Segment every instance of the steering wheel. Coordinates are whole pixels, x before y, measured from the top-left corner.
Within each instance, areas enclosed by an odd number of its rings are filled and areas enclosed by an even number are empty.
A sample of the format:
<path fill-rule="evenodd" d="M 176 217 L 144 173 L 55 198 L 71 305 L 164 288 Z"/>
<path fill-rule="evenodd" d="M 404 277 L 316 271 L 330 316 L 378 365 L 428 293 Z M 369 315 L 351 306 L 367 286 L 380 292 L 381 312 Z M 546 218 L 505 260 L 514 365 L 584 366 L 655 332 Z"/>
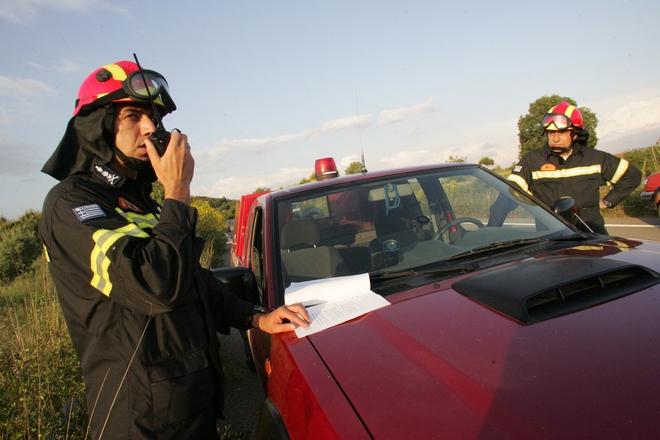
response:
<path fill-rule="evenodd" d="M 479 228 L 484 228 L 485 226 L 481 221 L 475 218 L 469 217 L 460 217 L 451 221 L 444 225 L 434 234 L 433 239 L 436 240 L 442 240 L 442 237 L 449 229 L 462 223 L 471 223 L 475 224 Z"/>
<path fill-rule="evenodd" d="M 315 207 L 312 207 L 304 212 L 304 218 L 308 218 L 309 219 L 318 217 L 323 215 L 323 211 L 319 208 Z"/>

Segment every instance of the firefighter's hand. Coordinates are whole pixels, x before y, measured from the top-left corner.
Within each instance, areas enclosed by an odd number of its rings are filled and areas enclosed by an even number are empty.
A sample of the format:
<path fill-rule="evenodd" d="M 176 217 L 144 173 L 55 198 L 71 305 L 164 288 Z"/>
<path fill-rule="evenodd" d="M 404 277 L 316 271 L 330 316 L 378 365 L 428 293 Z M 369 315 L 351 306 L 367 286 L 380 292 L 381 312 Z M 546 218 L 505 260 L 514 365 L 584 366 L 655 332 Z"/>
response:
<path fill-rule="evenodd" d="M 174 130 L 171 134 L 171 138 L 166 150 L 162 157 L 160 157 L 154 145 L 149 139 L 145 139 L 145 143 L 151 163 L 158 179 L 163 184 L 164 190 L 164 197 L 174 199 L 186 204 L 190 204 L 190 184 L 192 180 L 194 172 L 194 160 L 191 154 L 190 149 L 186 135 Z"/>
<path fill-rule="evenodd" d="M 293 331 L 299 326 L 307 328 L 310 321 L 309 316 L 304 306 L 300 303 L 296 303 L 291 305 L 281 307 L 267 314 L 263 314 L 259 313 L 254 316 L 253 321 L 253 327 L 258 328 L 267 333 L 272 334 Z"/>

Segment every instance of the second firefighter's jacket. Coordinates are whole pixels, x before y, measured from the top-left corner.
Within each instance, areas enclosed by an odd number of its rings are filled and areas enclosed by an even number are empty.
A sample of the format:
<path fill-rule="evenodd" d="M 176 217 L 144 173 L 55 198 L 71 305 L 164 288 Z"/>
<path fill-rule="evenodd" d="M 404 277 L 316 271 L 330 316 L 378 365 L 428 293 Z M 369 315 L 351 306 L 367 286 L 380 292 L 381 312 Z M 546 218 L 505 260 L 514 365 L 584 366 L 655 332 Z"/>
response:
<path fill-rule="evenodd" d="M 575 201 L 582 219 L 588 224 L 603 226 L 605 222 L 600 214 L 600 186 L 611 185 L 611 190 L 604 198 L 615 206 L 621 202 L 628 194 L 638 186 L 641 180 L 641 172 L 627 161 L 602 151 L 574 144 L 572 153 L 566 160 L 550 151 L 548 145 L 528 153 L 520 160 L 508 179 L 549 206 L 556 200 L 564 196 L 571 196 Z"/>

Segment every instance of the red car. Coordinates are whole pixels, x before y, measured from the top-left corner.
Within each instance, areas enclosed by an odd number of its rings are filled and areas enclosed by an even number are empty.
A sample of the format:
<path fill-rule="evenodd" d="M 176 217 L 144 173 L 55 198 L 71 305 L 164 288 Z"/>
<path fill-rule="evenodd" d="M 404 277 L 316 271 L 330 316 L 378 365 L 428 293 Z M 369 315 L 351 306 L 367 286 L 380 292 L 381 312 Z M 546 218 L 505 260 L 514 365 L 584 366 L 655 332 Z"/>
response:
<path fill-rule="evenodd" d="M 644 180 L 642 193 L 640 195 L 643 204 L 648 208 L 658 212 L 660 216 L 660 173 L 655 173 L 650 175 Z"/>
<path fill-rule="evenodd" d="M 252 201 L 240 267 L 216 271 L 233 289 L 269 309 L 285 304 L 296 288 L 320 289 L 327 283 L 363 277 L 371 290 L 390 304 L 317 333 L 299 338 L 294 332 L 273 336 L 252 329 L 248 335 L 255 365 L 266 395 L 256 431 L 256 438 L 281 439 L 475 439 L 658 438 L 660 424 L 660 244 L 579 232 L 566 220 L 508 184 L 506 180 L 484 168 L 467 164 L 445 164 L 345 176 L 264 194 Z M 572 219 L 569 209 L 561 208 L 568 219 Z"/>

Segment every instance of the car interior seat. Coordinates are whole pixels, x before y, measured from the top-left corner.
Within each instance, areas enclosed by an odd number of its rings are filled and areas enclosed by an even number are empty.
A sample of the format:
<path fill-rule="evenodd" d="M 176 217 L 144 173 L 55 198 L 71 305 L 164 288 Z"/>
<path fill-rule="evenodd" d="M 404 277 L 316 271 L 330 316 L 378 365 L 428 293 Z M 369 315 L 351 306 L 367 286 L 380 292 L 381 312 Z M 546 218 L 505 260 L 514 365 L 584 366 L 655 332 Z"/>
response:
<path fill-rule="evenodd" d="M 412 224 L 408 214 L 403 208 L 396 208 L 385 213 L 381 212 L 374 220 L 374 227 L 377 237 L 370 242 L 369 247 L 372 252 L 382 252 L 382 243 L 388 240 L 396 240 L 401 248 L 421 240 L 412 228 Z"/>
<path fill-rule="evenodd" d="M 312 219 L 296 219 L 284 224 L 281 233 L 281 258 L 291 281 L 297 282 L 348 275 L 348 269 L 339 251 L 334 246 L 320 246 L 320 233 L 317 223 Z"/>

